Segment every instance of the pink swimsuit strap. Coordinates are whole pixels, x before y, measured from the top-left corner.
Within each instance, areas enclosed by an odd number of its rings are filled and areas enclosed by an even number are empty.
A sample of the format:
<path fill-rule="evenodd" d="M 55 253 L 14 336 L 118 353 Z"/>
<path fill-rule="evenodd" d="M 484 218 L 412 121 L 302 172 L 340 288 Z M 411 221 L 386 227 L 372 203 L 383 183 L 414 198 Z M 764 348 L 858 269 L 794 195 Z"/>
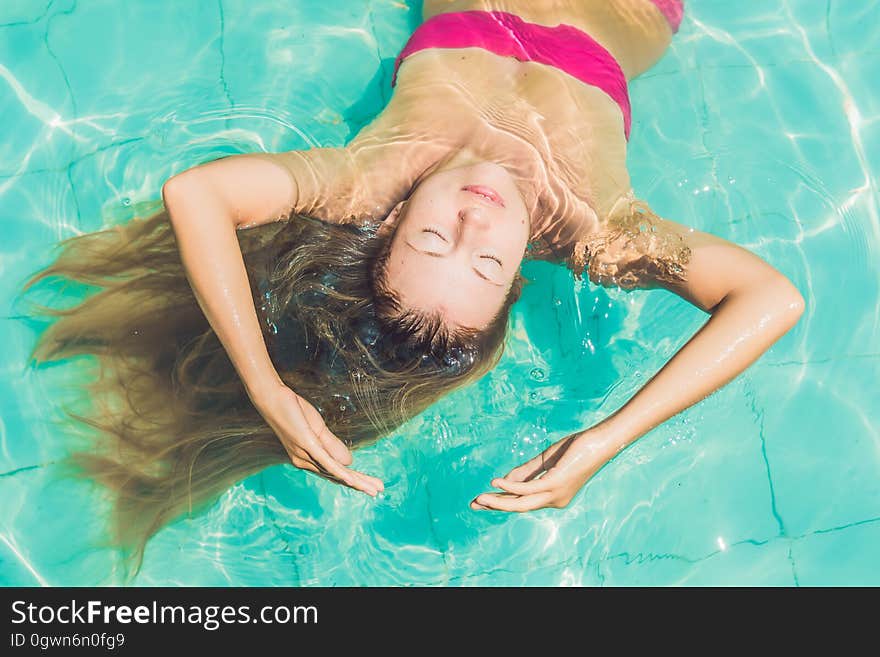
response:
<path fill-rule="evenodd" d="M 406 57 L 422 49 L 479 47 L 499 55 L 513 57 L 521 61 L 532 61 L 552 66 L 590 85 L 601 89 L 619 105 L 623 114 L 624 132 L 628 140 L 631 126 L 631 109 L 625 76 L 617 61 L 606 49 L 586 33 L 572 26 L 563 24 L 552 27 L 529 23 L 514 14 L 498 11 L 463 11 L 436 15 L 423 23 L 415 30 L 396 59 L 391 86 L 395 84 L 399 66 Z"/>
<path fill-rule="evenodd" d="M 683 16 L 683 0 L 650 0 L 665 17 L 673 33 L 677 33 Z"/>

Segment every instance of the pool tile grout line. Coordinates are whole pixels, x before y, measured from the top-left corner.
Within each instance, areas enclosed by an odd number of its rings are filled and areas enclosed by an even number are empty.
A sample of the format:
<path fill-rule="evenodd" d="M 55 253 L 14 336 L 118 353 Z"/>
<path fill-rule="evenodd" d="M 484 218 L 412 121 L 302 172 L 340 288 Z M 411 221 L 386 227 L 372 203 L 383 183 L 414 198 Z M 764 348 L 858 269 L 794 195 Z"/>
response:
<path fill-rule="evenodd" d="M 0 24 L 0 29 L 5 28 L 25 26 L 34 25 L 42 21 L 47 15 L 55 0 L 49 0 L 41 15 L 34 19 L 30 20 L 26 20 Z"/>
<path fill-rule="evenodd" d="M 70 9 L 52 14 L 47 20 L 44 35 L 44 43 L 49 54 L 56 64 L 63 77 L 71 103 L 74 122 L 78 119 L 78 108 L 76 98 L 73 92 L 67 72 L 49 42 L 49 34 L 53 20 L 62 15 L 70 16 L 77 10 L 77 2 L 74 0 Z M 78 222 L 81 221 L 81 210 L 78 196 L 72 175 L 73 164 L 69 164 L 66 168 L 66 175 L 71 191 Z M 70 157 L 71 161 L 74 159 L 76 148 L 75 142 L 71 141 L 70 152 Z"/>
<path fill-rule="evenodd" d="M 444 572 L 444 581 L 449 581 L 451 577 L 450 568 L 447 556 L 446 551 L 443 547 L 442 541 L 436 531 L 435 524 L 435 520 L 432 507 L 433 500 L 430 485 L 426 483 L 425 487 L 426 501 L 426 508 L 428 516 L 429 532 L 437 550 L 441 556 Z"/>
<path fill-rule="evenodd" d="M 34 465 L 26 466 L 21 467 L 5 472 L 0 473 L 0 478 L 10 477 L 18 474 L 24 472 L 31 471 L 42 468 L 45 464 L 38 464 Z"/>
<path fill-rule="evenodd" d="M 764 430 L 764 411 L 758 409 L 756 397 L 755 393 L 751 386 L 751 382 L 748 377 L 744 377 L 744 394 L 748 399 L 757 424 L 760 440 L 762 458 L 765 466 L 769 488 L 772 514 L 776 521 L 781 536 L 786 537 L 787 533 L 783 520 L 778 510 L 770 465 L 766 450 L 766 440 Z"/>
<path fill-rule="evenodd" d="M 270 521 L 271 526 L 275 530 L 277 537 L 283 545 L 282 551 L 287 552 L 290 556 L 294 570 L 294 574 L 298 586 L 302 584 L 302 577 L 299 565 L 298 557 L 292 548 L 289 541 L 285 538 L 284 534 L 279 526 L 274 512 L 268 503 L 269 496 L 266 491 L 264 475 L 261 471 L 258 477 L 260 494 L 262 495 L 264 503 L 264 510 Z"/>
<path fill-rule="evenodd" d="M 224 92 L 224 94 L 231 108 L 236 105 L 231 95 L 227 81 L 225 77 L 225 18 L 222 0 L 217 0 L 217 4 L 219 13 L 219 23 L 220 27 L 219 42 L 220 68 L 219 76 Z"/>
<path fill-rule="evenodd" d="M 792 552 L 794 541 L 789 540 L 789 542 L 787 554 L 787 558 L 790 564 L 792 576 L 796 587 L 800 587 L 799 579 L 798 578 L 796 564 Z"/>
<path fill-rule="evenodd" d="M 382 100 L 383 106 L 387 105 L 389 99 L 387 94 L 392 89 L 387 80 L 387 71 L 382 65 L 382 57 L 379 44 L 379 40 L 376 37 L 377 32 L 374 19 L 373 8 L 373 2 L 367 2 L 367 15 L 370 25 L 371 30 L 376 46 L 376 54 L 379 67 L 380 76 L 379 85 L 379 95 Z"/>
<path fill-rule="evenodd" d="M 16 173 L 0 173 L 0 180 L 6 180 L 25 176 L 55 173 L 68 172 L 74 167 L 89 158 L 113 148 L 125 146 L 129 144 L 140 142 L 145 140 L 146 136 L 137 136 L 111 142 L 88 152 L 75 157 L 63 165 L 56 167 L 45 167 L 27 170 Z"/>
<path fill-rule="evenodd" d="M 812 531 L 795 538 L 800 538 L 811 535 L 815 535 L 835 532 L 862 525 L 880 522 L 880 516 L 853 522 L 831 528 L 815 530 Z"/>

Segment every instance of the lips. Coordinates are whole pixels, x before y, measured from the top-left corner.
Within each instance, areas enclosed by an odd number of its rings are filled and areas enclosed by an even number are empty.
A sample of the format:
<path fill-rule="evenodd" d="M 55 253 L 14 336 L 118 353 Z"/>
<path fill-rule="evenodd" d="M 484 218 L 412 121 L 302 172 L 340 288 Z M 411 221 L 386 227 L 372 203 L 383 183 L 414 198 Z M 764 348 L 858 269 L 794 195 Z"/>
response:
<path fill-rule="evenodd" d="M 463 190 L 482 197 L 501 208 L 505 207 L 504 201 L 500 194 L 492 188 L 484 185 L 469 185 L 462 188 Z"/>

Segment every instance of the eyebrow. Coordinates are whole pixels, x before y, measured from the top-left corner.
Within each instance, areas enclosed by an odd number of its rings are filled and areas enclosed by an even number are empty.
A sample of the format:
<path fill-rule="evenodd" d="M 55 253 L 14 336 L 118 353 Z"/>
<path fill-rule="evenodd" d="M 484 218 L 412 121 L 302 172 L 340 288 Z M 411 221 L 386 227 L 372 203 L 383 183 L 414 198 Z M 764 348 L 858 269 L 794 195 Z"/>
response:
<path fill-rule="evenodd" d="M 405 244 L 417 252 L 429 255 L 433 257 L 444 257 L 444 255 L 436 252 L 418 249 L 411 244 L 407 241 L 405 241 Z M 488 278 L 481 272 L 476 268 L 472 266 L 472 269 L 479 277 L 493 285 L 500 287 L 503 287 L 503 285 L 495 282 Z"/>

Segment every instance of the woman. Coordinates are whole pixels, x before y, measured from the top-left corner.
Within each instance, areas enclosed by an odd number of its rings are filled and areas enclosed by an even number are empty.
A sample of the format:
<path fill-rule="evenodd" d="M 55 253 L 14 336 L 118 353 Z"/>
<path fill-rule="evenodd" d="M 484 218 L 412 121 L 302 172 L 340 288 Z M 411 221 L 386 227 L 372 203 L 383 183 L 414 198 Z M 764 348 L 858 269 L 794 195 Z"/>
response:
<path fill-rule="evenodd" d="M 190 169 L 169 179 L 162 189 L 165 211 L 117 228 L 70 240 L 58 261 L 31 281 L 55 275 L 100 286 L 103 290 L 69 311 L 42 337 L 34 356 L 40 360 L 95 353 L 102 371 L 91 391 L 93 400 L 109 400 L 83 418 L 105 438 L 96 451 L 76 455 L 79 468 L 114 491 L 116 540 L 139 556 L 148 537 L 177 515 L 210 502 L 233 482 L 283 460 L 374 496 L 384 488 L 380 479 L 351 469 L 350 447 L 377 439 L 449 391 L 486 373 L 500 356 L 508 313 L 521 288 L 520 264 L 525 256 L 556 261 L 602 285 L 668 289 L 712 315 L 709 321 L 628 403 L 597 425 L 567 437 L 491 484 L 500 492 L 480 494 L 471 508 L 516 511 L 565 506 L 596 471 L 633 440 L 731 380 L 796 323 L 805 305 L 795 286 L 772 266 L 738 245 L 657 216 L 632 193 L 625 162 L 631 115 L 625 82 L 651 67 L 667 48 L 682 16 L 678 0 L 612 0 L 527 2 L 523 0 L 425 1 L 422 24 L 397 58 L 392 98 L 386 108 L 345 147 L 231 156 Z"/>

